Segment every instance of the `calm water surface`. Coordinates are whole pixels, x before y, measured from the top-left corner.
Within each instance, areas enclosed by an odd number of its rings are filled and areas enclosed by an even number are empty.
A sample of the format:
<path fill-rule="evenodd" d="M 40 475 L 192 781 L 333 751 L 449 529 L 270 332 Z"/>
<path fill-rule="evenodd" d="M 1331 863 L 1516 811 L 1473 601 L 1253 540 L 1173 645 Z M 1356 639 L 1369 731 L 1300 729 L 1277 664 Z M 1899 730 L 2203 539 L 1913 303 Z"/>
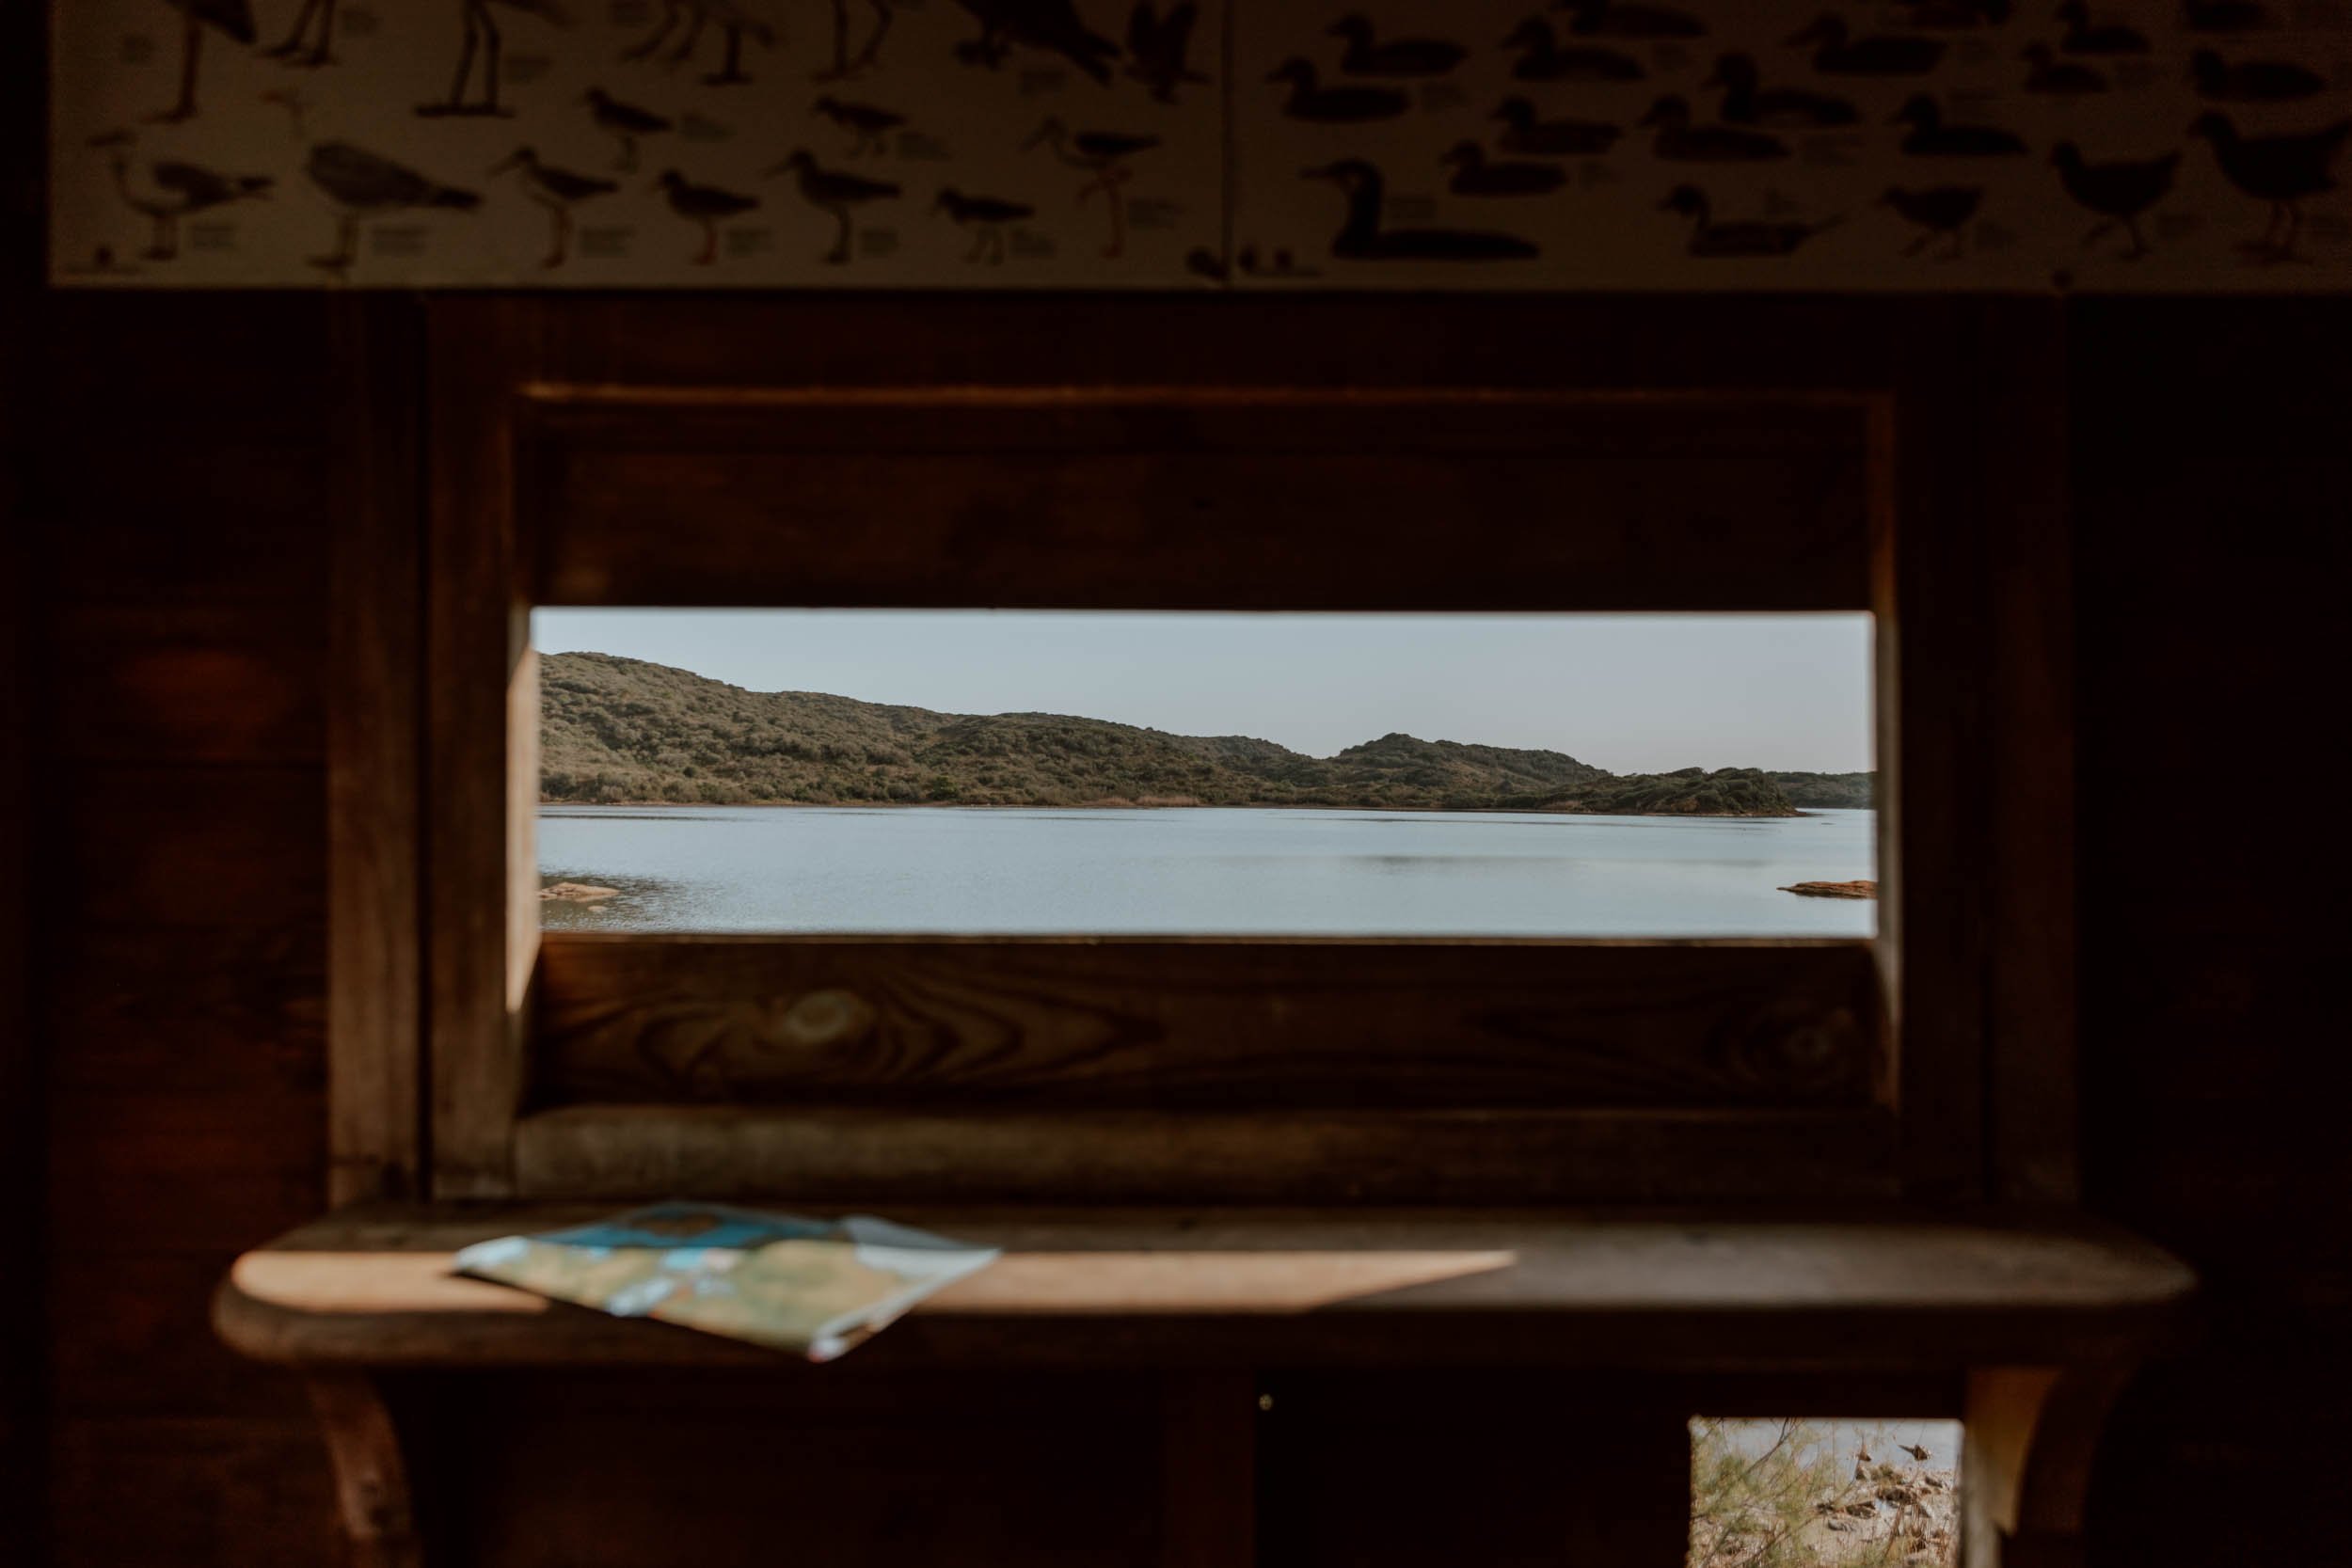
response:
<path fill-rule="evenodd" d="M 1831 810 L 1782 820 L 1265 809 L 1075 810 L 1072 809 L 546 807 L 539 817 L 542 877 L 619 888 L 622 895 L 596 905 L 543 904 L 548 927 L 608 930 L 1716 936 L 1868 936 L 1875 927 L 1874 902 L 1802 898 L 1776 889 L 1790 882 L 1873 877 L 1874 812 Z"/>

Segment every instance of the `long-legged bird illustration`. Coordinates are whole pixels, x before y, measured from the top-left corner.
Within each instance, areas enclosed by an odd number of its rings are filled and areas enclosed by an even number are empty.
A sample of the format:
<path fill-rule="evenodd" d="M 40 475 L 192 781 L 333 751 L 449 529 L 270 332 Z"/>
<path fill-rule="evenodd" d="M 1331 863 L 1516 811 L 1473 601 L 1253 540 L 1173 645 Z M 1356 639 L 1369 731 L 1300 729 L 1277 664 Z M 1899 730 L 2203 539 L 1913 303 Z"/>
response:
<path fill-rule="evenodd" d="M 885 135 L 907 123 L 907 116 L 874 104 L 848 103 L 827 95 L 818 98 L 812 107 L 812 112 L 830 120 L 855 137 L 849 155 L 856 156 L 870 150 L 878 154 L 886 150 Z"/>
<path fill-rule="evenodd" d="M 151 220 L 151 244 L 143 255 L 151 261 L 170 261 L 178 255 L 180 223 L 184 217 L 245 199 L 265 196 L 275 182 L 269 175 L 225 175 L 184 161 L 159 160 L 148 167 L 151 191 L 141 191 L 132 184 L 130 156 L 119 150 L 110 161 L 110 170 L 118 193 L 124 204 Z"/>
<path fill-rule="evenodd" d="M 1098 190 L 1104 195 L 1109 211 L 1110 235 L 1101 254 L 1107 259 L 1117 259 L 1124 253 L 1126 212 L 1122 189 L 1134 178 L 1126 160 L 1159 146 L 1158 136 L 1097 130 L 1073 134 L 1059 118 L 1049 118 L 1025 145 L 1024 151 L 1046 145 L 1060 161 L 1091 176 L 1077 194 L 1081 206 Z"/>
<path fill-rule="evenodd" d="M 482 202 L 478 193 L 441 183 L 389 158 L 342 141 L 309 143 L 304 129 L 305 102 L 293 92 L 273 92 L 263 98 L 288 109 L 296 139 L 309 145 L 303 171 L 313 186 L 327 198 L 337 216 L 336 249 L 330 254 L 310 259 L 312 264 L 345 277 L 358 256 L 359 229 L 365 221 L 405 212 L 424 210 L 473 211 Z"/>
<path fill-rule="evenodd" d="M 1188 65 L 1187 57 L 1200 9 L 1197 0 L 1178 0 L 1159 15 L 1152 0 L 1136 0 L 1128 23 L 1126 75 L 1148 86 L 1154 100 L 1173 104 L 1179 85 L 1206 83 L 1211 78 Z"/>
<path fill-rule="evenodd" d="M 850 24 L 849 0 L 831 0 L 834 47 L 832 64 L 813 74 L 818 82 L 847 80 L 862 74 L 879 64 L 879 52 L 894 20 L 893 0 L 865 0 L 874 14 L 873 24 L 864 40 L 853 53 L 850 46 Z"/>
<path fill-rule="evenodd" d="M 834 245 L 821 258 L 829 264 L 844 264 L 851 260 L 851 210 L 874 201 L 894 198 L 900 195 L 900 187 L 894 183 L 822 168 L 806 150 L 797 150 L 784 161 L 765 171 L 768 177 L 792 173 L 803 199 L 834 217 L 837 225 Z"/>
<path fill-rule="evenodd" d="M 2137 219 L 2170 192 L 2182 155 L 2175 150 L 2152 159 L 2093 163 L 2087 161 L 2075 144 L 2069 140 L 2055 147 L 2050 159 L 2069 198 L 2100 216 L 2102 221 L 2084 238 L 2085 249 L 2121 227 L 2131 240 L 2126 259 L 2137 259 L 2149 251 Z"/>
<path fill-rule="evenodd" d="M 182 51 L 178 98 L 173 107 L 149 117 L 158 122 L 178 123 L 198 115 L 197 89 L 204 29 L 215 28 L 239 44 L 251 45 L 256 40 L 256 28 L 248 0 L 165 0 L 183 14 Z"/>
<path fill-rule="evenodd" d="M 333 63 L 331 49 L 333 29 L 338 0 L 304 0 L 285 39 L 277 45 L 265 51 L 267 55 L 298 66 L 315 68 Z M 310 36 L 314 21 L 316 24 L 315 40 Z"/>
<path fill-rule="evenodd" d="M 2279 261 L 2293 260 L 2302 226 L 2301 202 L 2337 188 L 2332 167 L 2352 132 L 2352 119 L 2339 120 L 2315 132 L 2245 137 L 2226 115 L 2209 110 L 2191 126 L 2189 134 L 2208 140 L 2224 176 L 2241 192 L 2269 204 L 2270 214 L 2263 240 L 2242 247 L 2262 260 Z"/>
<path fill-rule="evenodd" d="M 1060 55 L 1098 83 L 1108 83 L 1111 62 L 1120 55 L 1118 43 L 1089 29 L 1072 0 L 958 0 L 964 9 L 980 23 L 980 37 L 956 45 L 955 56 L 965 63 L 1000 69 L 1010 45 L 1019 44 Z"/>
<path fill-rule="evenodd" d="M 1980 208 L 1984 191 L 1982 186 L 1952 185 L 1921 189 L 1889 186 L 1879 200 L 1920 231 L 1902 253 L 1906 258 L 1917 256 L 1940 237 L 1948 242 L 1943 258 L 1958 259 L 1965 254 L 1965 227 Z"/>
<path fill-rule="evenodd" d="M 721 69 L 703 77 L 706 86 L 740 85 L 751 80 L 741 68 L 741 44 L 747 35 L 766 47 L 773 48 L 777 36 L 771 24 L 737 0 L 663 0 L 663 12 L 654 31 L 622 53 L 624 61 L 640 61 L 654 57 L 683 21 L 686 24 L 683 34 L 660 61 L 672 69 L 693 56 L 707 25 L 717 24 L 724 34 L 724 49 Z"/>
<path fill-rule="evenodd" d="M 1005 228 L 1034 216 L 1035 208 L 1027 203 L 978 196 L 967 196 L 949 186 L 939 191 L 932 211 L 946 213 L 958 226 L 975 231 L 974 243 L 962 259 L 966 263 L 985 261 L 990 264 L 1001 264 L 1006 258 Z"/>
<path fill-rule="evenodd" d="M 596 127 L 616 138 L 621 150 L 615 166 L 616 172 L 634 172 L 637 166 L 639 138 L 670 131 L 675 124 L 671 119 L 641 106 L 615 99 L 599 87 L 591 87 L 583 100 Z"/>
<path fill-rule="evenodd" d="M 574 24 L 571 12 L 557 0 L 459 0 L 463 40 L 455 74 L 446 101 L 420 105 L 416 112 L 424 116 L 500 116 L 511 113 L 499 104 L 500 76 L 503 40 L 492 9 L 498 4 L 564 28 Z M 482 97 L 470 104 L 465 99 L 478 53 L 483 58 Z"/>
<path fill-rule="evenodd" d="M 523 146 L 489 171 L 494 178 L 510 170 L 519 170 L 532 198 L 549 212 L 553 221 L 549 251 L 540 264 L 547 269 L 562 265 L 567 257 L 572 230 L 571 209 L 580 202 L 618 191 L 617 181 L 580 174 L 544 163 L 532 147 Z"/>
<path fill-rule="evenodd" d="M 656 184 L 675 214 L 699 226 L 704 239 L 703 248 L 691 259 L 693 264 L 709 265 L 717 259 L 717 224 L 758 207 L 758 198 L 715 187 L 691 183 L 674 168 L 660 175 Z"/>

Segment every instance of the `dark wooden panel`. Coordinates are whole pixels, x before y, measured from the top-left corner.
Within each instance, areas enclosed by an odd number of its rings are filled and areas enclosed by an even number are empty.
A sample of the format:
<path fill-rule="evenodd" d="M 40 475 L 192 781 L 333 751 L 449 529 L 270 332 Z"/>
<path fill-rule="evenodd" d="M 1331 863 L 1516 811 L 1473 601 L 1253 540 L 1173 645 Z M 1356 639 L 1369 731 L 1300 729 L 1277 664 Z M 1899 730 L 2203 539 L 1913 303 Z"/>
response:
<path fill-rule="evenodd" d="M 578 1107 L 523 1117 L 514 1131 L 517 1190 L 530 1196 L 629 1198 L 655 1192 L 741 1198 L 790 1192 L 798 1200 L 928 1202 L 945 1194 L 974 1201 L 1311 1203 L 1757 1202 L 1775 1199 L 1883 1197 L 1895 1190 L 1893 1116 L 1873 1110 L 1630 1111 L 1142 1111 L 1058 1107 L 1030 1112 L 963 1109 L 896 1110 L 629 1105 Z"/>
<path fill-rule="evenodd" d="M 325 784 L 316 767 L 272 768 L 143 768 L 115 765 L 87 767 L 70 775 L 63 785 L 72 807 L 65 831 L 73 876 L 54 909 L 80 921 L 157 927 L 283 927 L 324 920 Z"/>
<path fill-rule="evenodd" d="M 1277 1108 L 1867 1105 L 1876 1080 L 1876 981 L 1867 943 L 1375 942 L 1330 941 L 700 939 L 550 936 L 543 946 L 535 1092 L 539 1101 L 788 1101 L 801 1104 L 1195 1106 Z"/>
<path fill-rule="evenodd" d="M 310 926 L 199 927 L 114 924 L 76 926 L 55 932 L 44 1012 L 53 1044 L 46 1062 L 52 1088 L 87 1092 L 197 1091 L 247 1086 L 262 1092 L 322 1092 L 325 1079 L 325 960 L 323 933 Z"/>
<path fill-rule="evenodd" d="M 338 1560 L 326 1460 L 312 1422 L 280 1414 L 211 1418 L 69 1416 L 54 1433 L 48 1513 L 54 1546 L 51 1568 L 124 1568 L 131 1564 L 217 1565 L 221 1568 L 316 1568 Z"/>
<path fill-rule="evenodd" d="M 127 600 L 266 600 L 320 612 L 328 532 L 325 515 L 326 456 L 320 447 L 288 438 L 270 442 L 230 432 L 206 442 L 178 436 L 154 440 L 131 460 L 118 452 L 66 446 L 46 471 L 38 505 L 54 537 L 53 556 L 57 592 L 76 597 Z M 190 391 L 188 401 L 201 404 L 204 394 Z M 235 498 L 231 505 L 211 501 L 214 497 Z"/>
<path fill-rule="evenodd" d="M 1311 392 L 1025 393 L 1005 389 L 957 394 L 779 394 L 741 401 L 652 396 L 537 404 L 523 507 L 539 562 L 538 599 L 550 603 L 1339 610 L 1850 610 L 1868 603 L 1863 419 L 1858 404 L 1482 392 L 1344 399 Z"/>
<path fill-rule="evenodd" d="M 48 1305 L 48 1368 L 55 1402 L 81 1417 L 303 1417 L 309 1409 L 296 1379 L 262 1374 L 220 1341 L 211 1326 L 212 1294 L 231 1261 L 230 1256 L 210 1251 L 147 1253 L 61 1253 L 53 1259 Z"/>
<path fill-rule="evenodd" d="M 59 607 L 55 620 L 56 747 L 65 758 L 81 761 L 290 763 L 315 763 L 323 745 L 325 696 L 318 674 L 327 629 L 324 605 L 206 599 L 172 604 L 81 603 Z"/>
<path fill-rule="evenodd" d="M 241 1087 L 200 1094 L 126 1090 L 103 1093 L 57 1092 L 50 1097 L 49 1210 L 52 1250 L 63 1254 L 233 1253 L 321 1209 L 324 1202 L 324 1122 L 321 1097 L 311 1093 L 269 1094 Z"/>

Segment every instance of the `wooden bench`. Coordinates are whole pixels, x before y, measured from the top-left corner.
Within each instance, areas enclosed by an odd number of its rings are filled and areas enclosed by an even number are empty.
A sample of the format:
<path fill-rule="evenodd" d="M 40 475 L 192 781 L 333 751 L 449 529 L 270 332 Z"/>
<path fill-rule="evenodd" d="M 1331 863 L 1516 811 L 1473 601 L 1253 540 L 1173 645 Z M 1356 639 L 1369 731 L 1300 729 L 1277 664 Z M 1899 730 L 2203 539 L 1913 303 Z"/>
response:
<path fill-rule="evenodd" d="M 543 1206 L 440 1209 L 362 1207 L 329 1215 L 238 1259 L 214 1304 L 216 1330 L 237 1351 L 308 1377 L 337 1469 L 344 1527 L 362 1563 L 413 1565 L 424 1561 L 398 1436 L 377 1389 L 378 1375 L 421 1370 L 757 1368 L 777 1375 L 836 1378 L 893 1369 L 1169 1369 L 1213 1377 L 1258 1369 L 1560 1369 L 1691 1379 L 1770 1377 L 1835 1388 L 1872 1378 L 1946 1378 L 1961 1396 L 1963 1416 L 1972 1564 L 2074 1562 L 2090 1459 L 2108 1402 L 2136 1367 L 2184 1334 L 2195 1284 L 2185 1265 L 2134 1237 L 2073 1216 L 1723 1215 L 1482 1211 L 896 1211 L 890 1217 L 1007 1251 L 998 1264 L 936 1296 L 842 1362 L 820 1368 L 665 1324 L 615 1319 L 449 1274 L 452 1252 L 480 1239 L 577 1223 L 610 1210 Z"/>

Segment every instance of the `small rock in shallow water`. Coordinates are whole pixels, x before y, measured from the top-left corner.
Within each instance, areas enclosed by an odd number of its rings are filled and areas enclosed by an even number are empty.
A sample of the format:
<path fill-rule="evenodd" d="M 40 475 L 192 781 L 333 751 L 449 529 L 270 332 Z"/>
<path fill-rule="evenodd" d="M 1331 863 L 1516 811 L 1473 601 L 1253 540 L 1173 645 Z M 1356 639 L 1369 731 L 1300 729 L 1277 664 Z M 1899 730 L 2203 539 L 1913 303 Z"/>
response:
<path fill-rule="evenodd" d="M 591 902 L 618 895 L 619 889 L 572 882 L 562 882 L 540 889 L 541 900 L 563 900 L 580 902 Z"/>
<path fill-rule="evenodd" d="M 1858 879 L 1845 882 L 1810 881 L 1786 886 L 1778 889 L 1804 896 L 1857 899 L 1876 899 L 1879 887 L 1875 880 Z"/>

